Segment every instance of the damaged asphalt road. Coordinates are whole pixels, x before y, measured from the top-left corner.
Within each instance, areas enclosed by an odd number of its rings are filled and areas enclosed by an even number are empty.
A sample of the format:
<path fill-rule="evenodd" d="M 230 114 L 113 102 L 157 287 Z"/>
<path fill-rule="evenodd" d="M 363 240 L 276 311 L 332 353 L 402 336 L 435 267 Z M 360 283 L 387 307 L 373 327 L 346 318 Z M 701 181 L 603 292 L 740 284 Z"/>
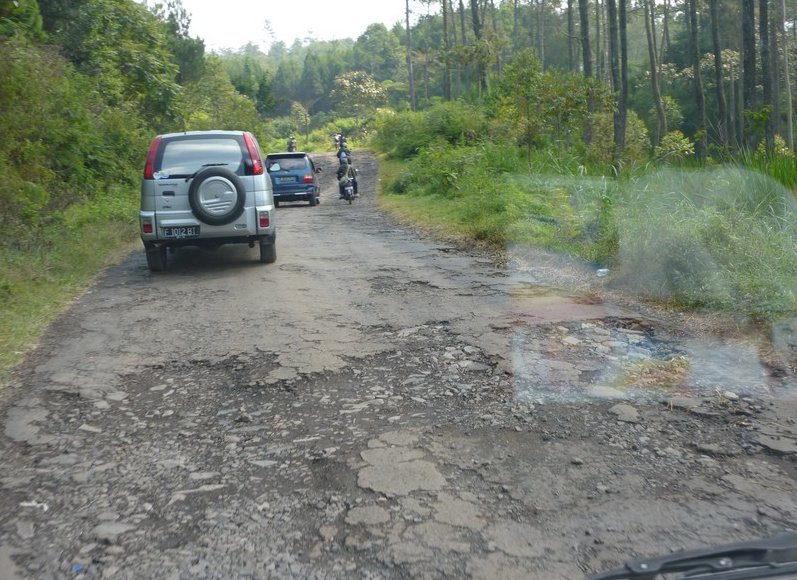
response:
<path fill-rule="evenodd" d="M 758 342 L 689 335 L 641 307 L 606 303 L 587 291 L 592 273 L 538 253 L 513 248 L 504 264 L 430 241 L 389 221 L 375 209 L 376 160 L 364 153 L 355 156 L 363 196 L 351 206 L 336 199 L 332 154 L 316 157 L 325 168 L 321 206 L 285 205 L 279 209 L 278 262 L 259 265 L 255 249 L 226 246 L 213 253 L 187 249 L 173 255 L 167 273 L 152 275 L 140 251 L 110 270 L 52 326 L 0 395 L 3 431 L 0 441 L 0 574 L 13 578 L 504 578 L 574 579 L 638 556 L 772 535 L 794 526 L 797 516 L 797 402 L 793 369 L 761 362 Z M 789 361 L 796 345 L 788 336 L 780 343 L 782 361 Z"/>

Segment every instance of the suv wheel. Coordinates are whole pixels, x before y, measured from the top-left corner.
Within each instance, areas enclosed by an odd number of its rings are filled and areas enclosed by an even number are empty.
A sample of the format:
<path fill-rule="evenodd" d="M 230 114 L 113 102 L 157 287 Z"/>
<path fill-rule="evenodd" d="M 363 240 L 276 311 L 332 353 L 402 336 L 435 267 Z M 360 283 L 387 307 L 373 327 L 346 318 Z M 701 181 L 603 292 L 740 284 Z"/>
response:
<path fill-rule="evenodd" d="M 242 214 L 246 198 L 246 190 L 240 178 L 228 169 L 217 167 L 208 167 L 198 172 L 191 183 L 188 194 L 189 202 L 194 215 L 199 220 L 209 225 L 223 225 L 231 223 Z"/>
<path fill-rule="evenodd" d="M 147 245 L 145 249 L 147 264 L 150 271 L 157 272 L 163 271 L 166 269 L 167 259 L 167 250 L 166 246 Z"/>
<path fill-rule="evenodd" d="M 274 242 L 264 243 L 260 242 L 260 263 L 274 263 L 276 260 L 276 246 Z"/>

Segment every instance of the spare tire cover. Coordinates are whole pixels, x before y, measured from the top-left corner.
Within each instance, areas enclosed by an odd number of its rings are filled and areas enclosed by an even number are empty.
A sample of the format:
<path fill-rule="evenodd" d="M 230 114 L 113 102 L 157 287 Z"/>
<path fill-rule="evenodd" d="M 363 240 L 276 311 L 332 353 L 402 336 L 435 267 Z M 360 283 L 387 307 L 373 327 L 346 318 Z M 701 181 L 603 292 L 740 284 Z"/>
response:
<path fill-rule="evenodd" d="M 199 220 L 209 225 L 224 225 L 232 222 L 242 214 L 246 198 L 246 191 L 242 180 L 230 170 L 222 167 L 208 167 L 198 172 L 193 179 L 188 191 L 189 203 L 194 215 Z"/>

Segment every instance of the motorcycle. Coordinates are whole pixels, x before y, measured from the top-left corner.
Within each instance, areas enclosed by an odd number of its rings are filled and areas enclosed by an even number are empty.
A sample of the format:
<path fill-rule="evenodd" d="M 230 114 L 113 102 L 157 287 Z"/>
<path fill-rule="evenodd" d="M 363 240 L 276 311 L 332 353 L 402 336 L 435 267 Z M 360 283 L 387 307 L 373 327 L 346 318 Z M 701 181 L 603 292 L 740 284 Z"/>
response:
<path fill-rule="evenodd" d="M 341 198 L 346 200 L 350 205 L 355 198 L 360 197 L 356 190 L 356 184 L 355 179 L 347 175 L 339 179 L 340 192 Z M 354 171 L 355 175 L 357 174 L 356 168 Z"/>
<path fill-rule="evenodd" d="M 288 142 L 287 147 L 288 152 L 295 152 L 296 150 L 296 141 L 294 138 L 290 138 Z"/>
<path fill-rule="evenodd" d="M 343 197 L 350 205 L 355 197 L 353 184 L 351 180 L 348 180 L 346 185 L 343 186 Z"/>

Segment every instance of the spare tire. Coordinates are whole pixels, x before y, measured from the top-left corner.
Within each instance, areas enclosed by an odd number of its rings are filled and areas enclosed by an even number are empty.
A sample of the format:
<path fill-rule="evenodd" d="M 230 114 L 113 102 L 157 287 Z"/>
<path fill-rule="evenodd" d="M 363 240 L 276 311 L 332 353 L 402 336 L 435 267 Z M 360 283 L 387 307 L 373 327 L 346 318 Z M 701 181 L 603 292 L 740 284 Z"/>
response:
<path fill-rule="evenodd" d="M 230 170 L 220 167 L 208 167 L 199 171 L 194 177 L 188 192 L 189 202 L 194 216 L 199 220 L 209 225 L 224 225 L 232 222 L 242 214 L 246 199 L 246 190 L 241 179 Z"/>

